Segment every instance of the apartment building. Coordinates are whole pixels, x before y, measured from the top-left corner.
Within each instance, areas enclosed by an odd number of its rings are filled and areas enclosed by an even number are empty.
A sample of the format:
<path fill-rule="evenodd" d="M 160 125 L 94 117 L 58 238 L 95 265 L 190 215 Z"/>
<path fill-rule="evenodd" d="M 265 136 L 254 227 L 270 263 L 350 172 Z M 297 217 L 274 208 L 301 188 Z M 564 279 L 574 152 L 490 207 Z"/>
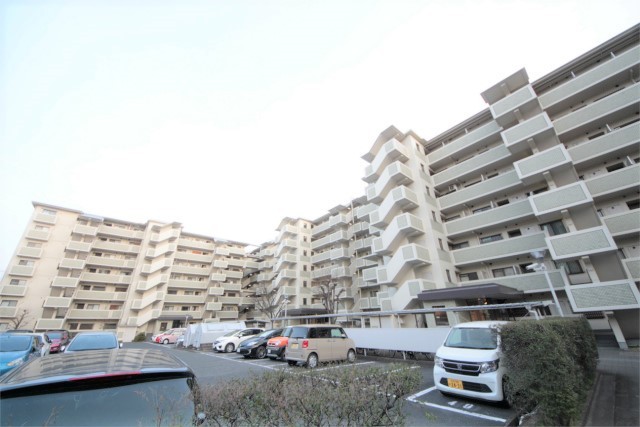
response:
<path fill-rule="evenodd" d="M 405 134 L 392 127 L 384 131 L 363 158 L 369 163 L 365 172 L 367 199 L 377 207 L 368 216 L 373 230 L 373 254 L 380 256 L 380 266 L 364 270 L 363 279 L 375 286 L 382 311 L 419 307 L 432 308 L 533 300 L 550 300 L 551 315 L 586 315 L 595 327 L 610 327 L 622 347 L 627 339 L 638 339 L 640 262 L 639 233 L 640 134 L 639 33 L 638 25 L 531 84 L 524 68 L 505 78 L 481 94 L 490 108 L 427 141 L 410 132 Z M 426 317 L 429 326 L 479 319 L 486 313 L 443 313 Z M 412 325 L 413 316 L 398 317 L 403 326 Z M 388 315 L 385 326 L 394 326 L 394 317 Z"/>
<path fill-rule="evenodd" d="M 234 320 L 241 318 L 241 311 L 252 305 L 252 289 L 242 289 L 242 281 L 245 270 L 257 267 L 257 262 L 245 254 L 247 244 L 184 232 L 181 224 L 152 221 L 142 224 L 84 214 L 80 211 L 34 202 L 34 211 L 0 286 L 0 323 L 5 330 L 11 320 L 26 313 L 23 326 L 43 330 L 64 328 L 72 331 L 93 330 L 115 330 L 123 340 L 130 340 L 139 332 L 151 333 L 196 322 Z"/>

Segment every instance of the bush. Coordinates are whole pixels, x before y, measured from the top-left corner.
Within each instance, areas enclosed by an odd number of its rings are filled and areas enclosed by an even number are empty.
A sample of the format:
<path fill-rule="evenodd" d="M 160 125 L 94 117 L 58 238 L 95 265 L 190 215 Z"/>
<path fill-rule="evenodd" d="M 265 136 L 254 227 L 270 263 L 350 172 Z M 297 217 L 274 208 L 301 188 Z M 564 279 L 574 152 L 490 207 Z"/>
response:
<path fill-rule="evenodd" d="M 586 398 L 595 378 L 597 359 L 597 349 L 593 332 L 585 319 L 569 318 L 571 319 L 547 319 L 540 321 L 522 321 L 503 326 L 501 335 L 502 339 L 503 363 L 508 372 L 505 390 L 508 400 L 515 408 L 524 413 L 537 411 L 540 421 L 546 425 L 569 425 L 580 417 Z"/>
<path fill-rule="evenodd" d="M 219 385 L 202 387 L 201 396 L 207 424 L 214 426 L 280 426 L 284 425 L 325 426 L 341 425 L 346 426 L 399 425 L 405 424 L 402 409 L 404 402 L 403 396 L 411 393 L 418 387 L 420 380 L 420 370 L 394 365 L 388 371 L 379 368 L 345 369 L 336 369 L 328 371 L 298 371 L 294 373 L 283 371 L 268 372 L 260 376 L 238 380 Z"/>
<path fill-rule="evenodd" d="M 146 341 L 147 337 L 146 338 L 146 333 L 142 332 L 140 332 L 134 337 L 133 342 L 142 342 Z"/>

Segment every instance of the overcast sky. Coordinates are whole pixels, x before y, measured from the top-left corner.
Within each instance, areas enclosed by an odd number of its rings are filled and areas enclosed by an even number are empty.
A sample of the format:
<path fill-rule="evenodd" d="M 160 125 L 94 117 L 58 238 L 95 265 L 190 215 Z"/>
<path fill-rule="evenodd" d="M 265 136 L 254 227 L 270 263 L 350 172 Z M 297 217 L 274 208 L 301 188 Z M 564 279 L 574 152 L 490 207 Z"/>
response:
<path fill-rule="evenodd" d="M 486 108 L 479 93 L 524 66 L 533 81 L 639 22 L 640 4 L 637 0 L 515 1 L 454 0 L 334 1 L 273 1 L 0 0 L 0 272 L 7 266 L 37 201 L 106 217 L 142 223 L 150 219 L 181 222 L 185 231 L 256 244 L 271 240 L 282 217 L 319 218 L 331 208 L 364 194 L 364 161 L 360 158 L 384 129 L 391 125 L 429 139 Z"/>

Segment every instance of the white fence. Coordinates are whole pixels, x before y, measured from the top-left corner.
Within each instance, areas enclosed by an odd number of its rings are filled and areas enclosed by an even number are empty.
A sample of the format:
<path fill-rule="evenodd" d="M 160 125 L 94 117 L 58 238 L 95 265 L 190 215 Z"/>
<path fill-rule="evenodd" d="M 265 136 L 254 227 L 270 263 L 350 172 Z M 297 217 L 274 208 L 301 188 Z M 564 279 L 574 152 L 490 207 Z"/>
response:
<path fill-rule="evenodd" d="M 435 353 L 436 351 L 444 341 L 451 328 L 447 327 L 437 327 L 435 328 L 345 328 L 347 335 L 353 339 L 357 348 L 410 352 Z"/>

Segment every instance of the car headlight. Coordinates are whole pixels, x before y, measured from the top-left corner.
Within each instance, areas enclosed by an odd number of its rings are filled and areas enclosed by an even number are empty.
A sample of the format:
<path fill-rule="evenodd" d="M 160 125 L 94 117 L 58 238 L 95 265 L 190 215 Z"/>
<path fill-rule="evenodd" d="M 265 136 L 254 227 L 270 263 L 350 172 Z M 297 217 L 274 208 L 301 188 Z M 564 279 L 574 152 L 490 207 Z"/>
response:
<path fill-rule="evenodd" d="M 14 367 L 19 366 L 24 363 L 24 359 L 23 358 L 19 358 L 7 363 L 7 366 Z"/>
<path fill-rule="evenodd" d="M 435 365 L 439 367 L 444 369 L 444 365 L 443 360 L 442 358 L 436 356 L 434 360 Z"/>
<path fill-rule="evenodd" d="M 495 359 L 497 360 L 487 362 L 483 362 L 480 366 L 480 373 L 489 373 L 498 370 L 499 366 L 499 359 Z"/>

